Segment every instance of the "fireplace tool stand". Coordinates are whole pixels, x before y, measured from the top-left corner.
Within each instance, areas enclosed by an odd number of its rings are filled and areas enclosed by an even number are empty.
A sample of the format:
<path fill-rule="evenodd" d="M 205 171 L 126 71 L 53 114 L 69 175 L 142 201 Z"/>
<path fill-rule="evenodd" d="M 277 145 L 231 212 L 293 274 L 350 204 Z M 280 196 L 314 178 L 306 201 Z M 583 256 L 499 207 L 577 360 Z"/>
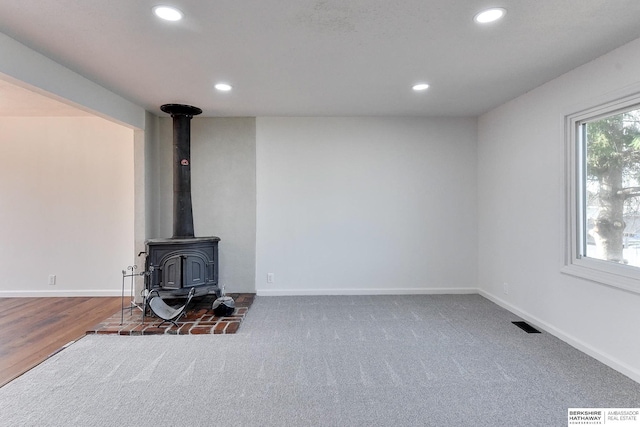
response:
<path fill-rule="evenodd" d="M 142 311 L 143 309 L 140 305 L 135 302 L 134 293 L 134 289 L 135 285 L 134 281 L 134 277 L 148 275 L 149 273 L 145 271 L 138 273 L 134 271 L 137 269 L 137 265 L 129 265 L 126 270 L 122 270 L 122 282 L 121 305 L 121 320 L 120 324 L 122 325 L 124 321 L 124 311 L 129 308 L 130 312 L 130 315 L 132 315 L 134 307 Z M 130 300 L 128 306 L 129 307 L 125 307 L 125 282 L 128 277 L 130 280 Z"/>

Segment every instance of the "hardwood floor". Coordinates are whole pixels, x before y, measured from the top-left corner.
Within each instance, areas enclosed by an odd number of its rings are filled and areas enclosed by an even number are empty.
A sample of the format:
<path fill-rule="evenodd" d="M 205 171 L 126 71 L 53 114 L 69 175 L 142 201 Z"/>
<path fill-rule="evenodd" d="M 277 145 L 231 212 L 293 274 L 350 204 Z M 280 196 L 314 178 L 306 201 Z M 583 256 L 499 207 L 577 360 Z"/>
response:
<path fill-rule="evenodd" d="M 68 343 L 83 337 L 88 329 L 119 311 L 121 307 L 121 297 L 79 297 L 59 298 L 0 298 L 0 387 L 43 361 L 50 355 Z"/>

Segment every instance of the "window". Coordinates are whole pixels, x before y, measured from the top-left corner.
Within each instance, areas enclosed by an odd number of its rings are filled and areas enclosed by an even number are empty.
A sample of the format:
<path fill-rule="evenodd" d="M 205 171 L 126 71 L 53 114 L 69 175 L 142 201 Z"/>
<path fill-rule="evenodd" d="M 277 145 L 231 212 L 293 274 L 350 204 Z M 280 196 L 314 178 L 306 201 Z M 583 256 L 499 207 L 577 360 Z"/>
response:
<path fill-rule="evenodd" d="M 596 281 L 640 293 L 640 95 L 631 97 L 567 116 L 568 176 L 568 246 L 565 272 Z"/>

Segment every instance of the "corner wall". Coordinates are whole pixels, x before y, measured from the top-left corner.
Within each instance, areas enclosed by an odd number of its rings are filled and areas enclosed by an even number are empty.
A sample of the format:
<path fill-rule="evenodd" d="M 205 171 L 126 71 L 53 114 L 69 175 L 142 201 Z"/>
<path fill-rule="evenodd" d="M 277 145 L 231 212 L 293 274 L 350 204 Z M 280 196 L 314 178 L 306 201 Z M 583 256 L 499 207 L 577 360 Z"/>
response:
<path fill-rule="evenodd" d="M 256 254 L 255 250 L 256 204 L 255 142 L 256 131 L 254 118 L 218 118 L 194 117 L 191 122 L 191 175 L 194 228 L 196 237 L 217 236 L 221 238 L 219 245 L 219 283 L 226 286 L 226 292 L 254 292 Z M 149 154 L 157 166 L 153 172 L 156 189 L 152 198 L 152 205 L 155 210 L 152 222 L 156 225 L 150 238 L 172 237 L 173 168 L 172 164 L 173 148 L 172 118 L 162 117 L 159 121 L 159 135 L 158 144 L 152 147 Z"/>
<path fill-rule="evenodd" d="M 261 295 L 324 294 L 373 294 L 474 292 L 476 287 L 477 244 L 476 231 L 476 119 L 354 118 L 257 118 L 257 245 L 256 290 Z M 267 283 L 267 273 L 273 273 L 273 283 Z"/>
<path fill-rule="evenodd" d="M 478 126 L 479 286 L 484 295 L 634 379 L 640 382 L 640 340 L 635 339 L 640 321 L 640 295 L 563 274 L 565 247 L 565 141 L 564 116 L 640 90 L 640 43 L 639 39 L 568 73 L 480 117 Z M 503 292 L 503 283 L 508 283 L 509 294 Z"/>

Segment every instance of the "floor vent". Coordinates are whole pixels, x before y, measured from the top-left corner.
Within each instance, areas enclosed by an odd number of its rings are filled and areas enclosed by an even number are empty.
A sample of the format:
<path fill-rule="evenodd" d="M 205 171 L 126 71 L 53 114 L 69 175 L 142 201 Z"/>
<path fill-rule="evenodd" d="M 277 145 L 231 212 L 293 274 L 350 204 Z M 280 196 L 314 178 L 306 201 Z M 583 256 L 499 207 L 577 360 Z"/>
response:
<path fill-rule="evenodd" d="M 532 326 L 527 323 L 523 321 L 514 321 L 512 323 L 528 333 L 541 333 L 541 332 Z"/>

